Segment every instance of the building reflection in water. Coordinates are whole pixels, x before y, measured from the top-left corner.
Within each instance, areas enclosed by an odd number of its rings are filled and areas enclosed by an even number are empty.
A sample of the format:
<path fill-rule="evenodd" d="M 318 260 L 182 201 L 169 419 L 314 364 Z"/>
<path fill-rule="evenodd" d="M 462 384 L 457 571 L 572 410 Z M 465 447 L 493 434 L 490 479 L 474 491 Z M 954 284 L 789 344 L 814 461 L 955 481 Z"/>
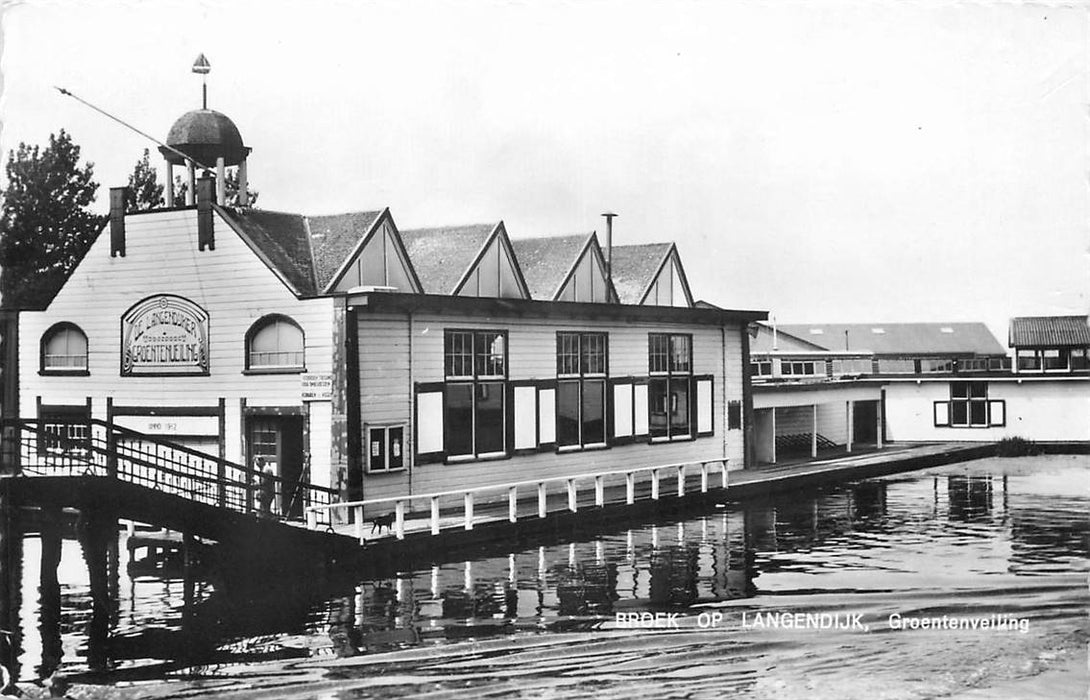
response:
<path fill-rule="evenodd" d="M 992 478 L 987 476 L 951 475 L 946 477 L 948 506 L 948 514 L 951 520 L 961 522 L 971 522 L 980 518 L 987 518 L 991 516 L 993 505 L 993 493 Z"/>
<path fill-rule="evenodd" d="M 867 548 L 877 541 L 890 542 L 912 529 L 938 543 L 944 535 L 957 547 L 966 532 L 1009 540 L 1011 571 L 1020 572 L 1053 565 L 1057 558 L 1086 556 L 1090 529 L 1085 518 L 1085 499 L 1077 494 L 1067 498 L 1021 491 L 1008 495 L 1006 478 L 944 474 L 879 480 L 710 508 L 684 520 L 664 518 L 652 523 L 585 533 L 573 541 L 552 539 L 475 561 L 406 563 L 404 571 L 362 574 L 340 582 L 323 582 L 314 577 L 255 578 L 246 572 L 159 570 L 157 579 L 123 566 L 128 585 L 121 587 L 117 539 L 91 545 L 105 551 L 105 569 L 94 577 L 111 599 L 105 617 L 95 614 L 94 595 L 71 591 L 40 571 L 39 556 L 47 573 L 60 551 L 50 530 L 33 536 L 37 542 L 24 552 L 22 526 L 16 523 L 0 533 L 0 653 L 6 666 L 18 673 L 19 664 L 41 679 L 73 665 L 114 668 L 133 660 L 163 660 L 159 671 L 139 671 L 148 674 L 212 664 L 306 656 L 314 649 L 282 645 L 285 635 L 327 634 L 331 653 L 345 657 L 434 641 L 505 634 L 515 631 L 589 630 L 613 623 L 615 613 L 670 610 L 759 595 L 762 575 L 811 571 L 846 549 Z M 63 557 L 83 563 L 85 544 L 68 541 Z M 81 646 L 78 659 L 62 656 L 74 636 Z M 33 615 L 20 615 L 26 598 L 38 605 Z M 146 612 L 149 597 L 158 601 L 153 613 Z M 28 641 L 25 629 L 39 632 Z"/>

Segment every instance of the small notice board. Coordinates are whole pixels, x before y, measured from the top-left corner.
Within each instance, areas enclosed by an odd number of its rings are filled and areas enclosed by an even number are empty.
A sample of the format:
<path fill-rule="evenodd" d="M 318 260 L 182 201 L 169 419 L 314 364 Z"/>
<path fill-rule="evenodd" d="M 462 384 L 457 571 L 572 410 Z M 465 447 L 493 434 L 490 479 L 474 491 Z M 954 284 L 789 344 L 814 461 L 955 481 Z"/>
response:
<path fill-rule="evenodd" d="M 332 398 L 332 388 L 333 380 L 332 373 L 305 373 L 300 375 L 301 379 L 301 397 L 302 401 L 330 401 Z"/>

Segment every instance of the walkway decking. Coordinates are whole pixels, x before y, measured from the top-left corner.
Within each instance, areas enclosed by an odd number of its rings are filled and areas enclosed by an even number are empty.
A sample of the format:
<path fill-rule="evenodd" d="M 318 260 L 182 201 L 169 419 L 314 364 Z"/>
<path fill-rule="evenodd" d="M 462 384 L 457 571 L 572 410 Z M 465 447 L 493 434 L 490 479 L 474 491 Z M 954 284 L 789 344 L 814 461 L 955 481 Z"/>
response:
<path fill-rule="evenodd" d="M 685 485 L 685 497 L 725 499 L 733 500 L 758 494 L 804 487 L 822 483 L 870 477 L 973 459 L 994 454 L 992 443 L 929 443 L 906 445 L 890 445 L 878 451 L 782 466 L 769 466 L 753 469 L 729 471 L 727 489 L 719 488 L 719 474 L 714 475 L 712 486 L 707 494 L 700 493 L 700 474 L 688 474 Z M 473 528 L 509 526 L 539 522 L 537 495 L 517 501 L 517 523 L 510 523 L 506 492 L 497 490 L 494 500 L 474 503 Z M 549 517 L 596 511 L 593 488 L 588 484 L 579 491 L 576 512 L 570 510 L 566 491 L 558 489 L 547 494 L 547 509 Z M 651 487 L 648 480 L 638 481 L 636 491 L 637 505 L 667 507 L 678 505 L 676 476 L 664 476 L 660 483 L 660 499 L 650 502 Z M 360 533 L 353 523 L 340 523 L 331 527 L 336 533 L 356 537 L 359 533 L 367 544 L 396 541 L 392 529 L 375 527 L 369 519 Z M 405 539 L 432 538 L 430 514 L 426 509 L 406 512 Z M 441 533 L 448 534 L 464 531 L 464 511 L 459 507 L 441 509 L 439 521 Z M 624 508 L 626 503 L 625 483 L 623 479 L 605 484 L 605 507 L 614 510 Z M 387 514 L 381 509 L 367 511 L 367 518 Z"/>

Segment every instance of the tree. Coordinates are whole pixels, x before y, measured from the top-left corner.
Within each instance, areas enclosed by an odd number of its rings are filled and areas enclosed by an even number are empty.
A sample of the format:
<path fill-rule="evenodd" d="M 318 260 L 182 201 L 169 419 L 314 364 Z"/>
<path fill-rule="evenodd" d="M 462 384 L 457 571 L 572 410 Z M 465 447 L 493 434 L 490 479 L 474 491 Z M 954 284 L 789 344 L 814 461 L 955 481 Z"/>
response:
<path fill-rule="evenodd" d="M 141 159 L 136 164 L 133 172 L 129 177 L 125 207 L 126 211 L 142 211 L 162 207 L 164 203 L 163 195 L 164 186 L 158 182 L 157 171 L 150 165 L 150 151 L 145 148 Z"/>
<path fill-rule="evenodd" d="M 93 163 L 79 164 L 80 149 L 63 129 L 56 135 L 50 134 L 48 147 L 43 148 L 22 143 L 9 156 L 6 166 L 7 186 L 4 190 L 0 221 L 0 304 L 7 308 L 45 308 L 89 248 L 107 218 L 87 210 L 94 201 L 98 185 L 93 180 Z"/>

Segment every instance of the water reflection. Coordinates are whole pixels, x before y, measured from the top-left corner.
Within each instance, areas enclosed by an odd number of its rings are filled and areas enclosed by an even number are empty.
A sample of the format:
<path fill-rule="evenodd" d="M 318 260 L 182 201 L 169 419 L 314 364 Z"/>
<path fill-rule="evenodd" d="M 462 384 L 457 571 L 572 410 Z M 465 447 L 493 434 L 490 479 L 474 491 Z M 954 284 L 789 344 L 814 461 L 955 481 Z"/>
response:
<path fill-rule="evenodd" d="M 414 646 L 532 632 L 599 632 L 613 627 L 617 613 L 691 611 L 772 596 L 818 606 L 821 594 L 834 594 L 838 605 L 867 600 L 858 594 L 887 592 L 934 607 L 966 603 L 965 591 L 981 590 L 982 600 L 1019 586 L 1019 579 L 1085 572 L 1090 545 L 1086 494 L 1071 483 L 1085 484 L 1086 458 L 1033 458 L 1037 460 L 984 461 L 750 502 L 721 505 L 679 517 L 625 525 L 575 538 L 548 537 L 510 551 L 466 561 L 402 561 L 400 570 L 349 571 L 344 581 L 313 578 L 252 579 L 222 562 L 196 569 L 173 562 L 120 562 L 118 539 L 106 544 L 106 565 L 88 574 L 77 552 L 104 545 L 82 535 L 76 548 L 54 546 L 61 534 L 50 531 L 23 538 L 16 522 L 0 540 L 6 583 L 0 583 L 0 629 L 0 653 L 44 679 L 57 670 L 113 669 L 118 678 L 160 677 L 166 671 L 186 668 L 214 675 L 219 664 L 323 655 L 349 657 Z M 62 560 L 59 580 L 43 574 L 58 556 Z M 37 604 L 20 616 L 20 596 Z M 33 644 L 24 644 L 26 628 L 39 630 Z"/>

